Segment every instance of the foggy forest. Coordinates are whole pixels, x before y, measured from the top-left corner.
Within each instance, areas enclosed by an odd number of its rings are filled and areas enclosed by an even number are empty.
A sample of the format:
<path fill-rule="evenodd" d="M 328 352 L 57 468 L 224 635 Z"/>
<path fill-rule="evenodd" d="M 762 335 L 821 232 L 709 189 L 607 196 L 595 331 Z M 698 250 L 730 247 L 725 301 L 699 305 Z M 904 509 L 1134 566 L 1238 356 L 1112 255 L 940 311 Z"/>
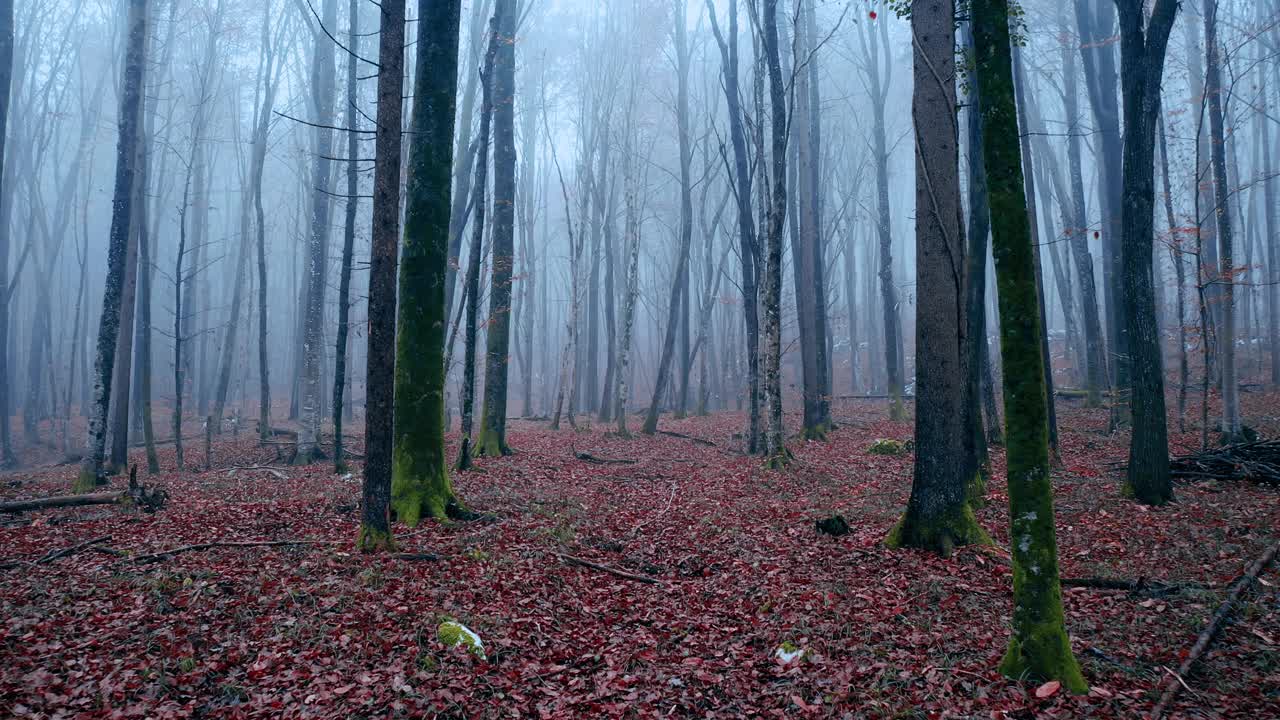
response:
<path fill-rule="evenodd" d="M 1280 0 L 0 0 L 0 716 L 18 718 L 363 718 L 402 717 L 1269 718 L 1280 700 Z"/>

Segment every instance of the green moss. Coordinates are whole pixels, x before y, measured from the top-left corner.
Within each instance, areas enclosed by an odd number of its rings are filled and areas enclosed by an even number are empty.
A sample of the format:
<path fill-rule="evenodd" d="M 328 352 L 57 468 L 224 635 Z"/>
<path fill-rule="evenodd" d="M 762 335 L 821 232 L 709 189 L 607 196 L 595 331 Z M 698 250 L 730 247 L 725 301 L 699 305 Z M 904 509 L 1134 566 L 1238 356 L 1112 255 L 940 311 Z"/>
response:
<path fill-rule="evenodd" d="M 98 482 L 97 474 L 92 469 L 86 468 L 82 468 L 72 486 L 72 492 L 75 494 L 91 493 L 96 489 Z"/>
<path fill-rule="evenodd" d="M 374 528 L 362 523 L 357 536 L 356 549 L 362 552 L 377 552 L 394 550 L 395 546 L 391 533 Z"/>
<path fill-rule="evenodd" d="M 451 482 L 441 454 L 441 462 L 423 463 L 421 455 L 416 455 L 397 442 L 393 454 L 391 505 L 397 518 L 411 527 L 415 526 L 424 518 L 447 519 L 451 505 L 461 506 L 453 492 Z"/>
<path fill-rule="evenodd" d="M 912 443 L 891 439 L 877 439 L 868 448 L 867 452 L 871 454 L 886 455 L 895 456 L 908 454 L 913 451 L 914 447 Z"/>
<path fill-rule="evenodd" d="M 1088 693 L 1088 686 L 1071 651 L 1068 639 L 1059 617 L 1057 621 L 1051 621 L 1025 627 L 1021 635 L 1015 633 L 999 666 L 1000 672 L 1008 678 L 1039 682 L 1056 679 L 1069 691 L 1076 694 Z"/>
<path fill-rule="evenodd" d="M 449 647 L 464 646 L 474 655 L 482 660 L 486 658 L 481 640 L 478 635 L 465 626 L 455 620 L 447 619 L 439 624 L 437 630 L 437 637 L 445 645 Z"/>
<path fill-rule="evenodd" d="M 986 493 L 989 468 L 983 467 L 976 471 L 972 477 L 966 488 L 966 501 L 973 510 L 984 508 L 986 504 Z"/>
<path fill-rule="evenodd" d="M 934 551 L 948 557 L 955 547 L 970 545 L 993 545 L 989 535 L 978 522 L 968 504 L 962 506 L 958 512 L 930 520 L 914 518 L 910 512 L 904 514 L 890 531 L 884 542 L 890 548 L 912 547 Z"/>
<path fill-rule="evenodd" d="M 477 439 L 473 453 L 475 457 L 498 457 L 511 455 L 512 451 L 505 442 L 505 433 L 489 428 L 487 422 L 482 422 L 482 429 Z"/>
<path fill-rule="evenodd" d="M 804 427 L 801 431 L 800 435 L 802 439 L 816 441 L 827 441 L 830 428 L 830 423 L 823 422 L 811 427 Z"/>

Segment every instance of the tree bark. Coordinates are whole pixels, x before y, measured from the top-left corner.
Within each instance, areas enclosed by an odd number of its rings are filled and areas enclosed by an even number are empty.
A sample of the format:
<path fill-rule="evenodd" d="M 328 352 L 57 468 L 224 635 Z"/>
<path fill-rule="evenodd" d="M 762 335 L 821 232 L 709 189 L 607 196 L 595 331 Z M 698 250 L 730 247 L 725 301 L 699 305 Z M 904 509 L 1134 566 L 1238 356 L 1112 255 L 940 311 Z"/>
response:
<path fill-rule="evenodd" d="M 984 158 L 993 222 L 993 249 L 998 287 L 1008 447 L 1007 464 L 1014 588 L 1013 633 L 1000 669 L 1007 676 L 1061 681 L 1068 690 L 1081 694 L 1088 689 L 1071 651 L 1065 628 L 1058 568 L 1049 457 L 1047 403 L 1040 335 L 1040 310 L 1035 285 L 1035 259 L 1023 185 L 1013 79 L 1008 0 L 973 0 L 970 9 L 975 39 L 977 74 L 981 83 L 981 107 L 984 135 Z"/>
<path fill-rule="evenodd" d="M 107 416 L 113 378 L 116 340 L 120 330 L 120 314 L 127 248 L 131 227 L 131 216 L 137 157 L 136 147 L 140 128 L 144 75 L 147 14 L 147 0 L 130 0 L 127 22 L 128 32 L 125 53 L 120 109 L 114 196 L 107 263 L 107 276 L 97 342 L 92 403 L 86 454 L 73 488 L 78 493 L 88 492 L 98 484 L 102 475 L 105 450 Z"/>
<path fill-rule="evenodd" d="M 393 454 L 395 439 L 393 432 L 396 351 L 397 257 L 400 231 L 400 197 L 405 16 L 405 0 L 381 0 L 375 141 L 375 159 L 368 311 L 368 350 L 366 356 L 366 456 L 363 473 L 361 526 L 356 539 L 356 547 L 365 552 L 389 550 L 394 547 L 390 523 Z M 420 39 L 418 52 L 422 55 L 424 44 L 437 40 L 429 35 Z M 432 96 L 417 95 L 415 104 L 427 104 Z M 428 31 L 435 27 L 424 23 L 420 29 Z M 452 112 L 452 102 L 446 102 L 447 111 Z"/>

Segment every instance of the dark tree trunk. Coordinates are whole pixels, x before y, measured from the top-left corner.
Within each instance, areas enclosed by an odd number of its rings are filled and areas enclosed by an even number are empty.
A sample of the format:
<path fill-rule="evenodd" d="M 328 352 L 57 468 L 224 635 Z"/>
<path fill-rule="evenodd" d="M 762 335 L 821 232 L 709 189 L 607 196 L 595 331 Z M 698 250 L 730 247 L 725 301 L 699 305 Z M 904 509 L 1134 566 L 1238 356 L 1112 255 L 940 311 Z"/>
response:
<path fill-rule="evenodd" d="M 916 318 L 916 366 L 915 461 L 911 494 L 905 514 L 889 535 L 889 545 L 920 547 L 948 556 L 956 545 L 991 542 L 967 503 L 968 486 L 975 468 L 971 446 L 975 439 L 968 416 L 975 408 L 970 402 L 971 387 L 967 373 L 968 360 L 965 249 L 963 232 L 956 113 L 954 4 L 932 0 L 914 0 L 911 11 L 914 77 L 912 110 L 916 155 L 916 282 L 930 292 L 918 294 Z"/>
<path fill-rule="evenodd" d="M 13 454 L 10 435 L 9 376 L 8 364 L 9 330 L 9 275 L 8 262 L 10 250 L 10 239 L 8 223 L 0 224 L 0 349 L 0 398 L 0 466 L 14 467 L 18 463 Z M 14 0 L 0 0 L 0 177 L 9 178 L 3 173 L 7 134 L 14 52 Z M 0 196 L 11 193 L 11 188 L 0 187 Z"/>
<path fill-rule="evenodd" d="M 1159 505 L 1171 500 L 1174 495 L 1169 471 L 1164 376 L 1152 281 L 1154 188 L 1154 134 L 1161 105 L 1160 90 L 1167 43 L 1177 11 L 1177 0 L 1158 0 L 1144 29 L 1144 3 L 1137 0 L 1119 0 L 1122 78 L 1124 101 L 1124 180 L 1122 254 L 1123 306 L 1126 310 L 1130 373 L 1130 394 L 1133 427 L 1125 486 L 1141 503 Z"/>
<path fill-rule="evenodd" d="M 771 152 L 771 196 L 767 211 L 765 264 L 763 298 L 765 322 L 764 333 L 764 390 L 769 417 L 765 440 L 765 452 L 770 466 L 777 468 L 787 463 L 789 450 L 785 447 L 782 404 L 781 369 L 781 296 L 782 274 L 782 236 L 785 228 L 787 205 L 787 169 L 786 165 L 787 119 L 786 87 L 781 69 L 777 22 L 777 0 L 764 0 L 761 43 L 765 68 L 768 79 L 771 114 L 770 130 Z"/>
<path fill-rule="evenodd" d="M 123 71 L 114 195 L 107 264 L 107 278 L 99 327 L 95 362 L 93 395 L 86 454 L 73 487 L 74 492 L 88 492 L 98 484 L 102 475 L 105 450 L 107 416 L 113 377 L 116 343 L 120 328 L 121 299 L 124 281 L 127 245 L 130 237 L 132 203 L 138 153 L 136 149 L 139 137 L 144 79 L 147 12 L 147 0 L 130 0 L 127 22 L 128 30 Z"/>
<path fill-rule="evenodd" d="M 723 81 L 734 162 L 732 180 L 738 214 L 739 255 L 745 327 L 746 360 L 747 372 L 748 426 L 747 447 L 750 454 L 761 450 L 759 365 L 758 252 L 751 198 L 752 190 L 751 167 L 747 154 L 743 112 L 738 86 L 739 64 L 738 39 L 738 0 L 729 0 L 728 37 L 723 37 L 720 31 L 711 2 L 707 0 L 713 31 L 721 52 Z"/>
<path fill-rule="evenodd" d="M 405 6 L 404 0 L 381 0 L 375 143 L 375 161 L 368 310 L 369 321 L 366 378 L 366 457 L 363 474 L 361 526 L 355 543 L 361 551 L 379 551 L 393 548 L 390 521 L 393 450 L 395 438 L 393 432 L 396 349 L 396 312 L 397 254 L 399 241 L 402 108 L 403 103 Z M 423 24 L 420 29 L 429 30 L 433 26 Z M 425 96 L 418 96 L 418 102 L 425 102 Z M 436 40 L 428 35 L 423 41 Z"/>
<path fill-rule="evenodd" d="M 359 96 L 357 81 L 357 57 L 360 45 L 359 22 L 359 0 L 350 0 L 348 7 L 348 52 L 346 72 L 347 89 L 345 119 L 348 129 L 347 135 L 346 190 L 343 243 L 338 296 L 338 317 L 335 344 L 335 369 L 333 387 L 332 415 L 334 428 L 334 472 L 345 472 L 346 465 L 343 456 L 343 426 L 348 369 L 347 362 L 352 264 L 358 206 L 358 170 L 357 166 L 359 126 L 357 107 Z"/>

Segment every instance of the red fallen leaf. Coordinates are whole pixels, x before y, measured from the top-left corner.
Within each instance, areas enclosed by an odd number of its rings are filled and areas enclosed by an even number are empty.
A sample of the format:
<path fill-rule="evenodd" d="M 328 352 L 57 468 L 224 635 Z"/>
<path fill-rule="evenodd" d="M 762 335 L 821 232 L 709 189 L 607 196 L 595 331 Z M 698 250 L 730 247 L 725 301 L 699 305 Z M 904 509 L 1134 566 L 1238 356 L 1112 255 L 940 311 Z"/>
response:
<path fill-rule="evenodd" d="M 356 687 L 354 684 L 350 684 L 342 686 L 333 689 L 333 694 L 341 696 L 349 692 Z"/>
<path fill-rule="evenodd" d="M 1060 682 L 1056 680 L 1052 680 L 1043 684 L 1036 689 L 1035 694 L 1036 697 L 1042 699 L 1047 698 L 1057 693 L 1061 686 Z"/>

